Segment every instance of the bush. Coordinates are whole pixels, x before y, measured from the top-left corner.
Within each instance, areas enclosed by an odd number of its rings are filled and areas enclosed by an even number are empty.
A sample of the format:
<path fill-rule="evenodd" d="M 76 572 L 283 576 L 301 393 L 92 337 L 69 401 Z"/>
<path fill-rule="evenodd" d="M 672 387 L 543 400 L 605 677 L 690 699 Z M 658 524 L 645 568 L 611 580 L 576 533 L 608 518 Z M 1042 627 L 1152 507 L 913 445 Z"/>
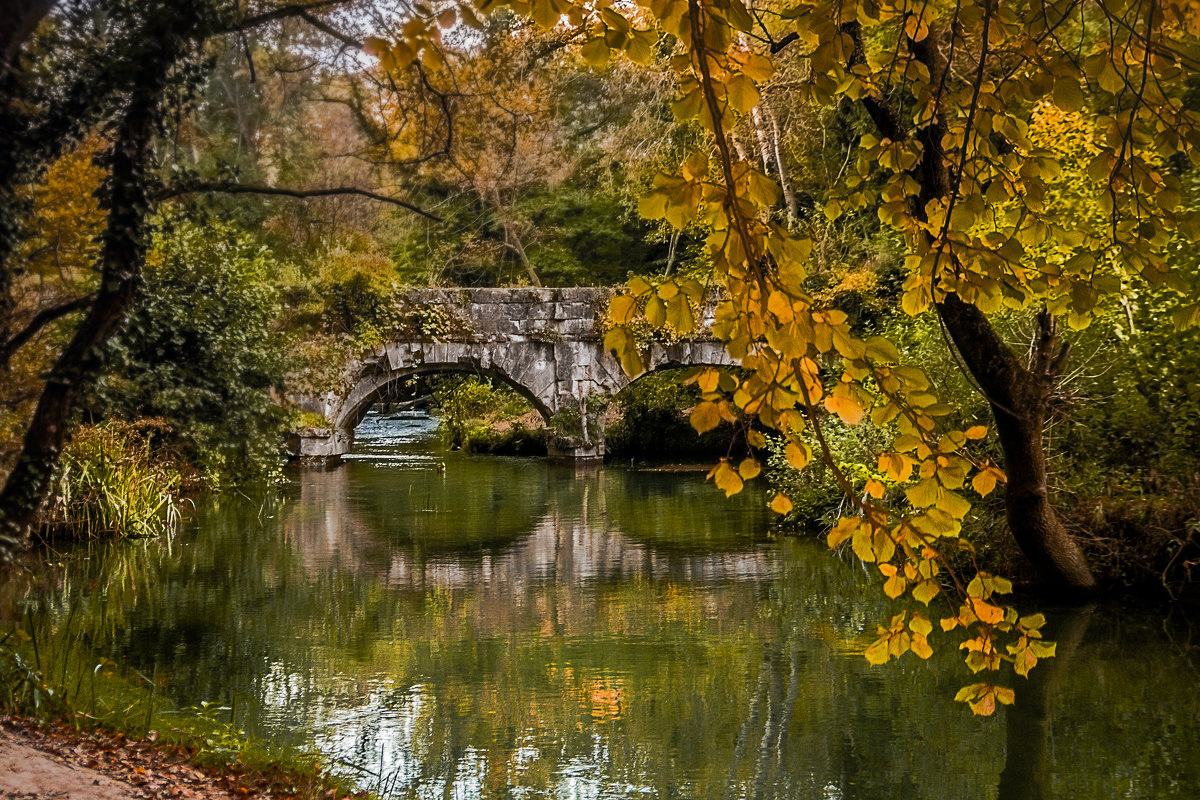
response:
<path fill-rule="evenodd" d="M 533 410 L 529 402 L 512 388 L 486 377 L 472 376 L 447 376 L 439 381 L 433 391 L 433 405 L 439 414 L 439 433 L 444 442 L 453 449 L 501 454 L 544 454 L 546 450 L 541 431 L 519 421 L 524 417 L 528 417 Z"/>
<path fill-rule="evenodd" d="M 727 422 L 699 436 L 688 420 L 688 411 L 699 399 L 695 387 L 680 385 L 678 371 L 659 371 L 640 378 L 616 395 L 614 401 L 621 417 L 605 430 L 606 450 L 615 458 L 635 458 L 660 461 L 683 460 L 714 460 L 727 454 L 731 447 L 739 451 L 743 448 L 739 433 Z"/>
<path fill-rule="evenodd" d="M 199 467 L 210 485 L 247 482 L 277 476 L 282 463 L 282 443 L 287 414 L 272 397 L 285 372 L 283 343 L 273 327 L 280 310 L 276 291 L 269 285 L 276 267 L 269 257 L 243 233 L 221 226 L 203 228 L 181 223 L 157 242 L 147 263 L 145 283 L 127 329 L 114 343 L 110 370 L 100 384 L 98 405 L 101 415 L 129 418 L 152 416 L 166 420 L 188 459 Z"/>

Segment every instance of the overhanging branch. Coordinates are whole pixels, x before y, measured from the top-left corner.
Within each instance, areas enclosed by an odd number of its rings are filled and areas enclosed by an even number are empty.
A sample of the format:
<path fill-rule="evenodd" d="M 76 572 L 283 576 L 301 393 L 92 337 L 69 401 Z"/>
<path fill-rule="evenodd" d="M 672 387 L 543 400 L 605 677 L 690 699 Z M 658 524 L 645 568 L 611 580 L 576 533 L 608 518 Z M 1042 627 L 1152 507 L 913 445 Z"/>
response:
<path fill-rule="evenodd" d="M 235 194 L 250 194 L 287 197 L 299 199 L 339 196 L 359 196 L 400 207 L 437 222 L 443 221 L 440 217 L 417 206 L 403 200 L 355 187 L 346 187 L 303 189 L 244 184 L 210 183 L 197 183 L 178 186 L 167 187 L 158 193 L 158 199 L 170 199 L 189 194 L 210 193 Z"/>
<path fill-rule="evenodd" d="M 96 295 L 88 295 L 51 308 L 44 309 L 34 316 L 30 322 L 20 331 L 7 340 L 0 344 L 0 368 L 6 367 L 13 354 L 40 331 L 47 324 L 68 314 L 89 307 Z"/>
<path fill-rule="evenodd" d="M 345 5 L 349 0 L 325 0 L 321 2 L 289 5 L 243 19 L 236 27 L 236 30 L 245 30 L 274 21 L 289 18 L 299 18 L 318 30 L 348 46 L 361 50 L 364 46 L 362 42 L 337 30 L 330 25 L 314 15 L 311 11 L 324 7 Z"/>

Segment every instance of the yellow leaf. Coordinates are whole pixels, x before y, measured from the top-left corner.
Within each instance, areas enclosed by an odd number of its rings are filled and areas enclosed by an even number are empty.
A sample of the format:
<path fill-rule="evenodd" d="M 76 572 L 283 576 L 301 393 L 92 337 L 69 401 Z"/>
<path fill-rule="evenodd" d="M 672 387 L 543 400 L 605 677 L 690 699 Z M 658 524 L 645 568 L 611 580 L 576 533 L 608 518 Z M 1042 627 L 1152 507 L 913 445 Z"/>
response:
<path fill-rule="evenodd" d="M 742 72 L 757 82 L 761 82 L 770 78 L 774 70 L 773 65 L 770 59 L 762 55 L 751 52 L 746 52 L 742 62 Z"/>
<path fill-rule="evenodd" d="M 738 493 L 742 490 L 744 483 L 742 479 L 728 461 L 723 459 L 710 474 L 718 488 L 722 489 L 728 497 Z"/>
<path fill-rule="evenodd" d="M 996 624 L 1003 620 L 1004 613 L 1002 608 L 986 602 L 977 598 L 971 598 L 972 610 L 981 622 L 988 624 Z"/>
<path fill-rule="evenodd" d="M 982 716 L 990 716 L 995 710 L 995 695 L 993 691 L 989 690 L 973 702 L 967 703 L 974 714 Z"/>
<path fill-rule="evenodd" d="M 827 543 L 830 548 L 835 548 L 839 545 L 848 537 L 854 534 L 860 524 L 860 520 L 855 517 L 844 517 L 837 523 L 827 536 Z"/>
<path fill-rule="evenodd" d="M 889 644 L 888 637 L 884 636 L 877 640 L 865 649 L 865 655 L 870 664 L 875 665 L 880 665 L 887 662 L 889 658 Z"/>
<path fill-rule="evenodd" d="M 925 508 L 937 503 L 940 489 L 935 479 L 929 477 L 906 490 L 906 495 L 910 503 L 917 508 Z"/>
<path fill-rule="evenodd" d="M 637 304 L 635 299 L 627 295 L 616 295 L 612 300 L 609 306 L 608 314 L 613 323 L 617 325 L 624 325 L 629 323 L 633 318 L 637 310 Z"/>
<path fill-rule="evenodd" d="M 687 295 L 678 292 L 667 301 L 666 321 L 681 335 L 686 336 L 694 331 L 695 325 L 692 311 Z"/>
<path fill-rule="evenodd" d="M 912 636 L 912 640 L 910 648 L 912 652 L 922 659 L 929 659 L 932 655 L 933 651 L 927 640 L 927 636 L 917 633 Z"/>
<path fill-rule="evenodd" d="M 836 414 L 848 425 L 855 426 L 864 418 L 865 410 L 861 402 L 846 383 L 839 383 L 825 400 L 823 405 L 831 412 Z"/>
<path fill-rule="evenodd" d="M 1046 619 L 1042 613 L 1037 613 L 1032 615 L 1021 617 L 1019 621 L 1020 626 L 1028 631 L 1035 631 L 1044 626 Z"/>
<path fill-rule="evenodd" d="M 865 485 L 865 490 L 867 494 L 876 499 L 882 498 L 885 492 L 885 487 L 879 482 L 873 479 L 869 479 Z"/>
<path fill-rule="evenodd" d="M 604 349 L 616 355 L 624 371 L 631 377 L 635 377 L 641 374 L 645 368 L 633 336 L 626 327 L 615 327 L 606 334 L 604 340 Z"/>
<path fill-rule="evenodd" d="M 666 320 L 666 305 L 660 297 L 655 296 L 647 302 L 645 312 L 646 321 L 652 326 L 656 328 L 661 327 Z"/>
<path fill-rule="evenodd" d="M 1078 80 L 1073 76 L 1064 76 L 1056 80 L 1053 89 L 1054 104 L 1064 111 L 1072 112 L 1080 110 L 1084 104 L 1084 96 Z"/>
<path fill-rule="evenodd" d="M 977 425 L 968 428 L 964 433 L 965 438 L 973 440 L 982 439 L 987 435 L 987 427 L 982 425 Z"/>
<path fill-rule="evenodd" d="M 913 463 L 912 459 L 900 453 L 881 453 L 878 462 L 878 469 L 894 482 L 902 482 L 907 480 L 911 472 Z"/>
<path fill-rule="evenodd" d="M 914 598 L 926 605 L 935 597 L 940 593 L 940 588 L 936 581 L 930 580 L 926 580 L 921 582 L 913 589 L 912 594 Z"/>
<path fill-rule="evenodd" d="M 989 470 L 985 469 L 975 475 L 972 481 L 972 489 L 982 497 L 985 497 L 995 489 L 996 481 L 995 475 Z"/>
<path fill-rule="evenodd" d="M 726 81 L 726 92 L 730 105 L 738 112 L 747 113 L 758 104 L 760 97 L 759 92 L 752 79 L 743 74 L 735 74 Z"/>
<path fill-rule="evenodd" d="M 631 35 L 626 46 L 625 51 L 630 60 L 637 64 L 648 65 L 653 61 L 654 49 L 657 39 L 650 30 L 634 30 Z"/>
<path fill-rule="evenodd" d="M 1029 647 L 1023 647 L 1021 648 L 1011 648 L 1013 651 L 1013 666 L 1015 672 L 1023 677 L 1028 677 L 1029 670 L 1036 666 L 1038 659 Z"/>
<path fill-rule="evenodd" d="M 706 393 L 710 393 L 716 391 L 719 382 L 720 374 L 718 370 L 711 368 L 706 368 L 700 375 L 697 380 L 697 384 L 701 392 Z"/>
<path fill-rule="evenodd" d="M 951 491 L 942 491 L 937 501 L 937 507 L 946 512 L 956 519 L 962 519 L 969 510 L 971 506 L 970 502 L 960 495 Z"/>
<path fill-rule="evenodd" d="M 788 513 L 793 509 L 793 505 L 791 501 L 785 494 L 777 493 L 772 500 L 769 507 L 776 513 L 783 515 Z"/>
<path fill-rule="evenodd" d="M 1037 640 L 1030 641 L 1030 647 L 1039 659 L 1051 658 L 1056 655 L 1056 642 L 1045 642 Z"/>
<path fill-rule="evenodd" d="M 738 465 L 738 473 L 743 480 L 750 480 L 757 476 L 761 471 L 761 465 L 754 458 L 746 458 Z"/>
<path fill-rule="evenodd" d="M 580 48 L 580 53 L 590 66 L 597 67 L 601 67 L 608 63 L 608 44 L 602 36 L 596 36 L 583 43 L 583 47 Z"/>
<path fill-rule="evenodd" d="M 690 415 L 690 421 L 692 426 L 700 435 L 718 426 L 721 420 L 720 410 L 717 402 L 705 401 L 698 404 L 692 411 Z"/>
<path fill-rule="evenodd" d="M 798 470 L 803 470 L 811 458 L 811 452 L 807 445 L 790 440 L 785 449 L 785 458 L 792 467 Z"/>

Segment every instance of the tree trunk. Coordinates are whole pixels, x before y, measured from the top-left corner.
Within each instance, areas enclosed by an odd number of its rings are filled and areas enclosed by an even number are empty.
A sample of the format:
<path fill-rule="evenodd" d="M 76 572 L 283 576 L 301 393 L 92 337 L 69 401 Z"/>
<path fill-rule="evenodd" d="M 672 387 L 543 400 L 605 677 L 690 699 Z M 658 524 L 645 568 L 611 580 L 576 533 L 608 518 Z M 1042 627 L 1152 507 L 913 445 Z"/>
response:
<path fill-rule="evenodd" d="M 502 223 L 505 234 L 505 243 L 518 257 L 533 286 L 540 288 L 543 286 L 526 252 L 513 224 L 502 214 Z"/>
<path fill-rule="evenodd" d="M 1013 537 L 1034 566 L 1047 589 L 1070 594 L 1092 593 L 1097 582 L 1076 542 L 1063 527 L 1050 502 L 1043 436 L 1050 395 L 1068 354 L 1068 347 L 1059 348 L 1055 320 L 1045 311 L 1039 317 L 1039 329 L 1027 368 L 1018 359 L 978 308 L 951 293 L 936 301 L 936 310 L 964 364 L 989 402 L 1004 455 L 1008 483 L 1006 491 L 1006 516 Z M 912 209 L 915 217 L 924 220 L 928 202 L 953 197 L 949 156 L 943 148 L 947 127 L 939 112 L 930 124 L 915 133 L 922 146 L 922 158 L 912 173 L 922 187 Z M 902 117 L 881 99 L 867 94 L 863 99 L 863 106 L 883 135 L 898 142 L 910 136 Z M 914 57 L 930 71 L 931 83 L 937 83 L 947 66 L 941 46 L 941 32 L 932 28 L 923 40 L 908 42 Z M 863 58 L 860 24 L 853 22 L 841 26 L 857 43 L 851 62 Z M 939 294 L 935 275 L 934 294 Z"/>
<path fill-rule="evenodd" d="M 1012 534 L 1041 577 L 1050 587 L 1071 593 L 1086 592 L 1096 589 L 1095 579 L 1077 543 L 1063 527 L 1050 502 L 1043 432 L 1047 420 L 1050 395 L 1068 354 L 1067 347 L 1058 349 L 1056 323 L 1048 313 L 1042 312 L 1028 367 L 1022 365 L 1008 346 L 998 337 L 986 316 L 978 308 L 961 300 L 957 295 L 948 295 L 936 308 L 966 366 L 979 385 L 991 407 L 1004 456 L 1007 477 L 1006 512 Z"/>
<path fill-rule="evenodd" d="M 789 228 L 794 226 L 799 217 L 797 200 L 794 192 L 790 184 L 790 180 L 781 151 L 780 143 L 781 137 L 777 119 L 771 107 L 767 104 L 764 108 L 764 113 L 771 126 L 771 140 L 773 144 L 773 156 L 787 211 Z"/>
<path fill-rule="evenodd" d="M 764 173 L 768 174 L 772 171 L 771 156 L 763 123 L 762 114 L 757 106 L 751 109 L 751 126 L 754 132 Z"/>
<path fill-rule="evenodd" d="M 96 297 L 79 327 L 50 372 L 25 437 L 22 452 L 0 495 L 0 556 L 7 558 L 13 548 L 24 544 L 35 527 L 59 459 L 71 413 L 82 389 L 100 372 L 104 346 L 118 330 L 132 304 L 145 253 L 147 200 L 143 183 L 166 71 L 175 58 L 176 49 L 164 42 L 148 75 L 145 85 L 135 87 L 111 151 L 109 212 L 101 256 L 101 281 Z"/>

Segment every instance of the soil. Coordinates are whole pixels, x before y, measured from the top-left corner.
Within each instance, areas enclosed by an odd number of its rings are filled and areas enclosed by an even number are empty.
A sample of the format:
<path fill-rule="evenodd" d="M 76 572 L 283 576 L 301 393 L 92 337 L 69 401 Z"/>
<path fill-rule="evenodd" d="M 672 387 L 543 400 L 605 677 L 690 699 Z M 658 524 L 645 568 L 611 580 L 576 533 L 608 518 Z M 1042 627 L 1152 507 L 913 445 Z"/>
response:
<path fill-rule="evenodd" d="M 266 774 L 235 763 L 223 769 L 201 768 L 189 762 L 191 752 L 159 742 L 155 732 L 145 739 L 130 739 L 119 733 L 77 731 L 68 725 L 42 725 L 23 718 L 0 715 L 0 800 L 141 800 L 165 798 L 176 800 L 226 800 L 232 798 L 342 798 L 346 794 L 325 786 L 323 782 L 305 776 L 297 777 L 278 772 Z"/>

